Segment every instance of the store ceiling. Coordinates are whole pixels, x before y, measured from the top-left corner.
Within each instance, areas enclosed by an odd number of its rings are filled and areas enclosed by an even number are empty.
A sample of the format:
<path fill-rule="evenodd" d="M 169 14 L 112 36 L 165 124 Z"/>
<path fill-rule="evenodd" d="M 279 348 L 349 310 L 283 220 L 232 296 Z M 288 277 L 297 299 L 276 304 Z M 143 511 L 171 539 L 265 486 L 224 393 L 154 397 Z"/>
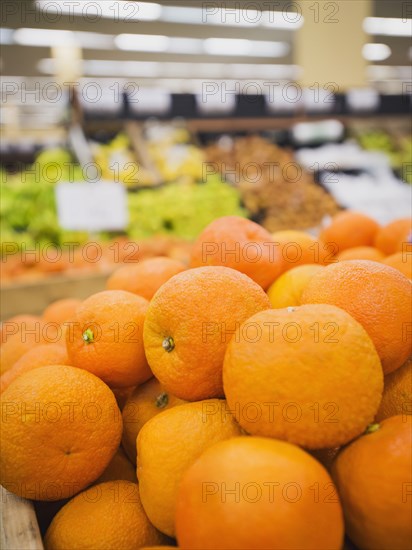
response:
<path fill-rule="evenodd" d="M 99 17 L 93 21 L 93 7 L 88 15 L 78 16 L 61 14 L 56 18 L 53 13 L 35 9 L 35 0 L 1 0 L 2 25 L 6 30 L 2 34 L 1 68 L 4 75 L 13 76 L 35 77 L 46 76 L 48 64 L 40 61 L 52 58 L 50 46 L 35 46 L 30 43 L 30 33 L 17 35 L 7 30 L 24 28 L 57 30 L 67 30 L 86 33 L 98 33 L 94 40 L 92 35 L 86 37 L 89 47 L 83 49 L 82 55 L 84 60 L 108 61 L 102 76 L 119 76 L 128 70 L 127 66 L 108 63 L 122 61 L 193 63 L 200 75 L 201 63 L 211 64 L 209 75 L 213 76 L 213 65 L 232 64 L 246 65 L 243 77 L 239 66 L 239 78 L 247 77 L 248 66 L 274 64 L 278 65 L 278 76 L 287 80 L 291 78 L 290 66 L 294 64 L 293 47 L 295 29 L 291 28 L 279 28 L 260 25 L 256 26 L 245 26 L 235 23 L 232 15 L 228 14 L 226 24 L 209 24 L 215 7 L 234 8 L 260 6 L 267 10 L 268 6 L 279 14 L 284 10 L 289 11 L 294 3 L 287 0 L 247 2 L 228 0 L 221 2 L 203 2 L 179 0 L 156 0 L 156 4 L 163 6 L 166 20 L 139 21 L 126 19 L 137 12 L 129 2 L 127 9 L 119 12 L 120 17 L 113 19 Z M 174 41 L 174 52 L 164 51 L 126 51 L 118 48 L 111 40 L 121 34 L 135 34 L 197 39 L 191 42 Z M 387 36 L 370 36 L 370 41 L 388 45 L 392 53 L 387 60 L 373 61 L 373 65 L 396 66 L 409 66 L 411 42 L 409 37 Z M 373 17 L 412 18 L 410 3 L 400 0 L 374 0 L 373 5 Z M 270 58 L 260 52 L 266 53 L 264 46 L 258 49 L 261 41 L 278 43 L 279 56 Z M 212 38 L 254 41 L 249 43 L 209 43 L 206 52 L 199 40 Z M 199 24 L 186 24 L 171 21 L 194 16 L 193 8 L 200 10 L 204 7 Z M 145 65 L 141 79 L 149 81 L 156 78 L 150 74 L 149 66 Z M 109 35 L 107 44 L 100 48 L 93 44 L 97 39 L 105 41 L 100 35 Z M 44 5 L 69 5 L 69 0 L 55 2 L 40 0 Z M 254 48 L 248 56 L 243 53 L 251 44 Z M 139 42 L 150 49 L 149 38 Z M 198 78 L 195 74 L 182 77 L 190 83 L 191 78 Z M 101 5 L 114 4 L 114 0 L 105 0 Z M 83 5 L 100 3 L 83 0 Z M 88 76 L 99 77 L 98 70 Z M 214 48 L 220 50 L 219 55 L 213 55 Z M 137 7 L 148 2 L 135 2 Z M 159 39 L 154 39 L 154 43 L 159 45 Z M 168 72 L 173 74 L 173 64 Z M 125 38 L 126 48 L 130 39 Z M 134 76 L 139 77 L 139 68 Z M 93 67 L 89 62 L 86 67 Z M 144 75 L 146 68 L 149 72 Z M 34 41 L 38 40 L 37 34 Z"/>

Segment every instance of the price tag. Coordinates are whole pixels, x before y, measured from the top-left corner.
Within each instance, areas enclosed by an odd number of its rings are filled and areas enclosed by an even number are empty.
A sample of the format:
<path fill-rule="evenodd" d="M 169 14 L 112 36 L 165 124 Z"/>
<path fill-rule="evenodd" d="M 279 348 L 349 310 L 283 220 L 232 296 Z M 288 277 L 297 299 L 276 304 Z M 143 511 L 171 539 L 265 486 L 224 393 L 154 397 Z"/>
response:
<path fill-rule="evenodd" d="M 122 184 L 110 182 L 101 181 L 97 183 L 60 183 L 56 188 L 56 199 L 59 223 L 62 228 L 67 230 L 96 232 L 94 231 L 107 231 L 124 230 L 128 223 L 127 197 L 126 191 Z"/>

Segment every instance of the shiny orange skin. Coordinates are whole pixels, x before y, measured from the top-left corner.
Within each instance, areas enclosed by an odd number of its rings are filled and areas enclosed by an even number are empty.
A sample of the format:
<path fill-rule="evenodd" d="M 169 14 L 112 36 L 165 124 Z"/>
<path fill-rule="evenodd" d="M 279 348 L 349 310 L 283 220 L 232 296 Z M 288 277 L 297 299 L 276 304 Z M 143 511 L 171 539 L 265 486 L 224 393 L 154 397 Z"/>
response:
<path fill-rule="evenodd" d="M 309 550 L 340 550 L 343 542 L 343 518 L 338 496 L 330 477 L 322 465 L 307 453 L 298 447 L 279 440 L 256 437 L 237 437 L 218 443 L 207 449 L 190 467 L 185 473 L 179 488 L 176 513 L 176 528 L 179 547 L 183 550 L 251 550 Z"/>
<path fill-rule="evenodd" d="M 381 403 L 374 421 L 379 422 L 387 418 L 401 414 L 406 415 L 412 415 L 412 358 L 399 368 L 385 376 L 384 381 L 384 389 Z"/>
<path fill-rule="evenodd" d="M 70 321 L 71 325 L 66 334 L 66 342 L 69 358 L 72 365 L 89 371 L 99 377 L 110 386 L 117 388 L 134 386 L 145 381 L 150 378 L 152 374 L 146 360 L 142 337 L 144 321 L 148 305 L 148 301 L 141 297 L 128 292 L 119 290 L 98 292 L 87 299 L 79 306 L 75 317 Z"/>
<path fill-rule="evenodd" d="M 149 380 L 136 388 L 129 397 L 122 411 L 123 423 L 123 427 L 122 444 L 129 458 L 136 465 L 136 439 L 142 427 L 153 417 L 175 406 L 186 402 L 174 396 L 167 392 L 157 379 L 153 377 Z"/>
<path fill-rule="evenodd" d="M 371 340 L 362 326 L 343 310 L 334 306 L 321 304 L 263 311 L 251 317 L 242 325 L 230 342 L 226 352 L 223 370 L 224 390 L 229 407 L 242 427 L 252 435 L 278 438 L 309 449 L 317 449 L 341 446 L 362 433 L 375 416 L 383 392 L 383 375 L 380 360 Z"/>
<path fill-rule="evenodd" d="M 160 531 L 170 536 L 175 536 L 175 510 L 178 487 L 185 471 L 205 449 L 220 441 L 240 435 L 242 431 L 228 408 L 225 400 L 212 399 L 190 403 L 186 403 L 169 409 L 155 416 L 142 427 L 137 438 L 137 475 L 139 482 L 141 501 L 150 520 Z"/>
<path fill-rule="evenodd" d="M 272 282 L 280 275 L 283 265 L 281 254 L 270 233 L 259 225 L 247 219 L 235 216 L 225 216 L 215 220 L 206 227 L 193 245 L 190 267 L 213 266 L 223 266 L 235 269 L 247 275 L 263 288 L 267 289 Z"/>
<path fill-rule="evenodd" d="M 374 550 L 378 548 L 393 548 L 399 550 L 407 550 L 411 549 L 412 531 L 412 501 L 410 495 L 412 484 L 412 416 L 400 416 L 391 417 L 374 426 L 375 430 L 355 440 L 340 452 L 332 468 L 332 475 L 338 489 L 344 511 L 347 534 L 356 546 L 364 550 Z"/>
<path fill-rule="evenodd" d="M 36 346 L 28 351 L 7 371 L 0 377 L 0 394 L 20 375 L 31 370 L 44 366 L 60 364 L 65 365 L 69 364 L 67 352 L 60 344 L 44 344 Z"/>
<path fill-rule="evenodd" d="M 350 260 L 328 266 L 323 270 L 313 276 L 303 292 L 302 303 L 326 303 L 335 305 L 345 310 L 361 323 L 371 338 L 380 357 L 385 374 L 400 367 L 408 358 L 412 351 L 412 286 L 410 281 L 399 271 L 384 264 L 367 260 Z"/>
<path fill-rule="evenodd" d="M 374 247 L 370 246 L 358 246 L 360 247 L 355 247 L 344 250 L 337 256 L 337 260 L 340 261 L 358 259 L 370 260 L 375 261 L 383 261 L 385 257 L 384 253 L 378 249 Z"/>
<path fill-rule="evenodd" d="M 20 314 L 12 317 L 1 323 L 0 327 L 0 331 L 1 337 L 0 345 L 3 345 L 12 334 L 21 330 L 22 323 L 26 323 L 26 328 L 33 326 L 37 323 L 42 321 L 42 317 L 35 315 L 24 314 Z"/>
<path fill-rule="evenodd" d="M 298 266 L 312 264 L 324 265 L 328 263 L 336 261 L 335 256 L 337 250 L 334 243 L 326 243 L 303 231 L 291 230 L 282 230 L 272 234 L 272 237 L 281 252 L 282 258 L 282 264 L 281 273 L 284 273 Z"/>
<path fill-rule="evenodd" d="M 158 257 L 156 258 L 150 258 L 136 264 L 125 265 L 119 268 L 109 277 L 106 287 L 109 290 L 125 290 L 141 296 L 150 301 L 158 289 L 168 280 L 173 276 L 187 269 L 182 263 L 167 257 Z"/>
<path fill-rule="evenodd" d="M 88 489 L 71 500 L 57 513 L 47 531 L 45 538 L 45 550 L 67 550 L 94 549 L 115 550 L 138 549 L 145 545 L 166 543 L 170 540 L 155 529 L 150 523 L 143 509 L 140 499 L 138 485 L 129 481 L 121 480 L 115 480 L 96 485 Z"/>
<path fill-rule="evenodd" d="M 48 338 L 54 339 L 56 332 L 52 326 L 49 334 L 46 324 L 41 318 L 34 316 L 25 316 L 25 319 L 21 318 L 19 322 L 13 321 L 3 323 L 2 327 L 2 331 L 4 335 L 4 342 L 0 349 L 0 374 L 3 374 L 13 366 L 20 357 L 35 346 L 42 344 L 54 342 Z M 52 336 L 52 329 L 54 331 Z"/>
<path fill-rule="evenodd" d="M 114 455 L 120 443 L 122 428 L 121 415 L 112 392 L 99 378 L 84 370 L 64 365 L 55 365 L 37 368 L 18 377 L 3 393 L 1 397 L 4 414 L 1 419 L 0 439 L 2 452 L 0 458 L 1 483 L 8 490 L 23 497 L 38 500 L 58 500 L 72 496 L 83 489 L 101 475 Z"/>
<path fill-rule="evenodd" d="M 67 321 L 75 315 L 77 308 L 82 302 L 80 299 L 70 298 L 67 298 L 59 300 L 53 302 L 44 310 L 43 315 L 43 319 L 47 322 L 56 322 L 62 324 Z"/>
<path fill-rule="evenodd" d="M 399 252 L 392 255 L 386 257 L 382 262 L 384 264 L 399 270 L 402 273 L 409 279 L 412 280 L 412 251 L 408 252 Z"/>
<path fill-rule="evenodd" d="M 327 243 L 335 243 L 337 248 L 336 253 L 339 254 L 344 250 L 351 248 L 362 246 L 373 246 L 375 237 L 380 227 L 376 221 L 364 214 L 349 210 L 337 213 L 331 220 L 330 223 L 321 229 L 319 236 L 321 240 Z"/>
<path fill-rule="evenodd" d="M 411 252 L 412 234 L 412 218 L 401 218 L 393 221 L 381 228 L 376 235 L 374 245 L 386 255 L 391 255 L 397 252 Z"/>
<path fill-rule="evenodd" d="M 208 266 L 188 270 L 173 277 L 161 287 L 152 300 L 148 308 L 144 329 L 144 342 L 147 359 L 155 376 L 172 395 L 190 401 L 223 396 L 222 373 L 223 359 L 228 342 L 237 326 L 256 312 L 270 308 L 270 301 L 262 288 L 247 276 L 233 269 L 221 266 Z"/>

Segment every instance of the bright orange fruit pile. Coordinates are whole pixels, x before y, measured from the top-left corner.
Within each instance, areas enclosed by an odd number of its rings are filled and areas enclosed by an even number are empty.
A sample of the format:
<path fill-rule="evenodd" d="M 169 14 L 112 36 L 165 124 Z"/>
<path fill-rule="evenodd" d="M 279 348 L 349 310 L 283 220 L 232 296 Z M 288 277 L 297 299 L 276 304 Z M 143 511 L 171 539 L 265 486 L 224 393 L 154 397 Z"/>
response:
<path fill-rule="evenodd" d="M 397 220 L 383 227 L 363 214 L 347 211 L 334 217 L 316 238 L 298 230 L 270 234 L 254 222 L 234 217 L 220 218 L 204 230 L 194 245 L 190 267 L 166 258 L 152 258 L 134 266 L 121 266 L 108 280 L 107 289 L 82 300 L 66 299 L 50 304 L 42 316 L 22 315 L 9 320 L 1 326 L 1 484 L 12 493 L 44 503 L 37 507 L 47 515 L 47 501 L 56 501 L 44 541 L 46 549 L 134 550 L 138 548 L 226 549 L 341 550 L 345 533 L 359 549 L 411 549 L 412 480 L 411 431 L 412 280 L 411 220 Z"/>

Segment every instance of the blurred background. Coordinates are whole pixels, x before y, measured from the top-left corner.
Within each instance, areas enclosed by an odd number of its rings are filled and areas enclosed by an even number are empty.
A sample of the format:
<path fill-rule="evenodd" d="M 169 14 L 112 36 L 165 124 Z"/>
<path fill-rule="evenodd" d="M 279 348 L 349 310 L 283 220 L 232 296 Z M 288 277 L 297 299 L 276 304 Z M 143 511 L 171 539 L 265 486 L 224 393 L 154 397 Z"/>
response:
<path fill-rule="evenodd" d="M 125 243 L 139 242 L 141 255 L 167 255 L 187 261 L 191 242 L 210 221 L 221 215 L 247 216 L 272 232 L 285 229 L 304 230 L 316 234 L 324 221 L 346 207 L 364 212 L 383 224 L 411 214 L 411 101 L 412 93 L 411 2 L 392 0 L 282 1 L 164 1 L 152 2 L 113 0 L 97 1 L 1 0 L 1 215 L 3 288 L 28 285 L 47 279 L 47 300 L 51 293 L 50 277 L 106 276 L 116 262 L 110 248 L 125 250 Z M 69 260 L 68 243 L 73 243 L 74 250 L 91 242 L 99 243 L 101 257 L 92 262 L 79 253 Z"/>

